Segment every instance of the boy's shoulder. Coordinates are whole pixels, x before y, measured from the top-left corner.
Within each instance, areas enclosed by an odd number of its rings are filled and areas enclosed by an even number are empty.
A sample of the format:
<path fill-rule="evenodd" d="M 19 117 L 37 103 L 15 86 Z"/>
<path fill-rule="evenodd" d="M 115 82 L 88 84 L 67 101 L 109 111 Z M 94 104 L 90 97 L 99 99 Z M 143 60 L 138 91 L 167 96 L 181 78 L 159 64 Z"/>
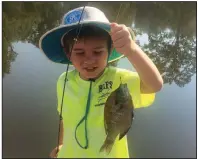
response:
<path fill-rule="evenodd" d="M 131 76 L 138 77 L 138 73 L 134 71 L 122 68 L 115 67 L 113 66 L 109 66 L 109 73 L 112 74 L 117 74 L 123 76 Z"/>
<path fill-rule="evenodd" d="M 71 70 L 67 72 L 67 79 L 72 79 L 72 76 L 73 78 L 76 72 L 75 68 L 74 70 Z M 64 81 L 65 80 L 66 72 L 64 72 L 58 77 L 58 81 Z"/>
<path fill-rule="evenodd" d="M 139 78 L 138 73 L 127 69 L 115 67 L 113 66 L 108 66 L 108 71 L 106 72 L 108 76 L 108 77 L 106 76 L 108 79 L 109 75 L 111 77 L 115 75 L 124 77 L 129 78 L 127 77 Z M 73 70 L 68 71 L 67 75 L 67 79 L 75 79 L 75 77 L 77 72 L 75 69 Z M 63 81 L 65 80 L 66 72 L 64 72 L 58 77 L 58 81 Z"/>

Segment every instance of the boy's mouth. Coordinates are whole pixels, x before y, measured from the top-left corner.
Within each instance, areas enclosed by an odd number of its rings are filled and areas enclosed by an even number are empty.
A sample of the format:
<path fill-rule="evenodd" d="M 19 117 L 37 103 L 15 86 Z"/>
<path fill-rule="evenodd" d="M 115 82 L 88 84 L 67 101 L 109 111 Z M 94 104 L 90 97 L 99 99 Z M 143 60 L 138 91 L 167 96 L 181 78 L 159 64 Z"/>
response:
<path fill-rule="evenodd" d="M 86 67 L 88 68 L 83 68 L 88 72 L 93 72 L 98 68 L 96 67 Z"/>

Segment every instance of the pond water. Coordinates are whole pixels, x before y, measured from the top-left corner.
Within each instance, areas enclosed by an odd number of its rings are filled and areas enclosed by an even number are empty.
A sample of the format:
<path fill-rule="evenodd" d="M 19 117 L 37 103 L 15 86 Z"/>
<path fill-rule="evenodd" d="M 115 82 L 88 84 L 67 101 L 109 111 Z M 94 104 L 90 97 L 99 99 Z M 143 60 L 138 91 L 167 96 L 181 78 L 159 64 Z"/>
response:
<path fill-rule="evenodd" d="M 163 76 L 164 82 L 164 86 L 162 90 L 156 94 L 156 99 L 152 106 L 135 110 L 136 118 L 128 136 L 130 157 L 181 157 L 183 158 L 196 157 L 196 18 L 196 2 L 108 2 L 113 4 L 108 6 L 106 2 L 89 2 L 88 5 L 100 8 L 107 16 L 112 21 L 116 19 L 117 13 L 115 9 L 121 6 L 121 11 L 117 22 L 129 25 L 133 24 L 136 32 L 138 41 L 142 48 L 146 52 L 156 65 Z M 58 25 L 61 16 L 70 9 L 84 5 L 85 2 L 24 2 L 3 2 L 3 92 L 3 125 L 2 129 L 3 137 L 3 157 L 13 157 L 17 158 L 24 157 L 47 157 L 57 143 L 58 123 L 58 115 L 56 109 L 56 81 L 60 74 L 66 70 L 66 65 L 51 63 L 38 48 L 38 41 L 41 35 L 48 30 Z M 127 59 L 123 58 L 117 63 L 117 67 L 134 70 L 132 66 Z"/>

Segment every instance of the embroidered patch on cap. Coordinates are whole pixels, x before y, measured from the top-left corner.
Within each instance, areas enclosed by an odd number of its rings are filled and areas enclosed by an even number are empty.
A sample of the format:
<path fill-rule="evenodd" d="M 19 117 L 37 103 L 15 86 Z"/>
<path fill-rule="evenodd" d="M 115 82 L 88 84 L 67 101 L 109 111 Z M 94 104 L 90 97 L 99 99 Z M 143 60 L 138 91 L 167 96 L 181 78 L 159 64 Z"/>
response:
<path fill-rule="evenodd" d="M 79 22 L 81 15 L 82 11 L 81 11 L 77 10 L 79 11 L 74 11 L 70 13 L 66 16 L 64 20 L 64 24 L 70 24 L 74 23 Z"/>

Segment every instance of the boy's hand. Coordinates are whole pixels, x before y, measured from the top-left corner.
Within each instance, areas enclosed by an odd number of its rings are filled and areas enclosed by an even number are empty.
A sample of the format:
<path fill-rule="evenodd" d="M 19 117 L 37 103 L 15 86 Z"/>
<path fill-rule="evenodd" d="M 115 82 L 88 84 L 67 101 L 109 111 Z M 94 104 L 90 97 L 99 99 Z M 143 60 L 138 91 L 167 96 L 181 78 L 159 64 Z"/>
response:
<path fill-rule="evenodd" d="M 135 46 L 136 46 L 134 41 L 133 41 L 130 33 L 128 29 L 125 25 L 121 25 L 116 23 L 111 23 L 111 33 L 110 33 L 113 43 L 114 48 L 120 53 L 126 56 L 127 56 L 132 52 L 135 50 Z"/>
<path fill-rule="evenodd" d="M 51 152 L 49 157 L 52 158 L 57 158 L 58 153 L 62 147 L 64 145 L 59 145 L 58 147 L 54 148 Z"/>

